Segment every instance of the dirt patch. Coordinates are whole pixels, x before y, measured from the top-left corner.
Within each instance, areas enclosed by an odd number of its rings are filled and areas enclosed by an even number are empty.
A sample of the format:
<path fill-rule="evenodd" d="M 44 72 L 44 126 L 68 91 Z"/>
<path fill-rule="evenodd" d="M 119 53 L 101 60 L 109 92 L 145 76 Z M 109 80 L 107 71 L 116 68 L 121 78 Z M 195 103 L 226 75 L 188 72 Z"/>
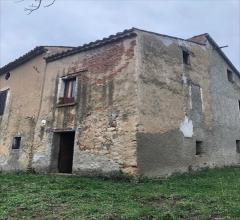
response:
<path fill-rule="evenodd" d="M 148 199 L 147 201 L 153 206 L 159 208 L 161 208 L 167 205 L 168 206 L 172 207 L 172 208 L 176 206 L 177 204 L 178 203 L 184 200 L 186 197 L 178 195 L 176 195 L 168 197 L 163 195 L 162 195 L 158 197 L 153 197 Z"/>

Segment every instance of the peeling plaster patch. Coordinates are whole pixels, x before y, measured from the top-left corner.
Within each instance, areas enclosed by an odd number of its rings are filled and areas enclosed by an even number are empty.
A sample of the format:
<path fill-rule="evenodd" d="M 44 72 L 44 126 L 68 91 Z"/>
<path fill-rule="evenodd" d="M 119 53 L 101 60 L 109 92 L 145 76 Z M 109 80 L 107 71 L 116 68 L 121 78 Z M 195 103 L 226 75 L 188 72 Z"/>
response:
<path fill-rule="evenodd" d="M 7 157 L 4 155 L 0 155 L 0 164 L 2 165 L 6 164 L 7 160 Z"/>
<path fill-rule="evenodd" d="M 184 85 L 187 85 L 187 78 L 184 73 L 182 76 L 182 81 Z"/>
<path fill-rule="evenodd" d="M 37 162 L 45 159 L 46 156 L 42 155 L 34 155 L 33 160 L 33 162 Z"/>
<path fill-rule="evenodd" d="M 183 46 L 185 46 L 187 48 L 193 46 L 191 45 L 196 45 L 196 43 L 190 41 L 186 41 L 179 39 L 178 40 L 177 39 L 178 45 Z M 209 46 L 210 45 L 208 41 L 204 43 L 206 45 L 200 45 L 202 44 L 197 45 L 200 46 L 198 47 L 205 51 L 207 50 L 207 46 Z"/>
<path fill-rule="evenodd" d="M 74 159 L 73 166 L 73 170 L 75 173 L 80 172 L 84 172 L 84 171 L 88 172 L 92 172 L 97 171 L 100 173 L 111 173 L 118 172 L 120 171 L 120 167 L 118 163 L 113 160 L 109 159 L 107 156 L 103 155 L 98 155 L 86 152 L 81 151 L 81 152 L 78 158 L 76 156 Z"/>
<path fill-rule="evenodd" d="M 166 75 L 165 80 L 166 78 L 166 84 L 168 84 L 169 86 L 170 82 L 170 80 Z"/>
<path fill-rule="evenodd" d="M 202 111 L 204 111 L 204 107 L 203 96 L 203 92 L 201 87 L 200 89 L 200 93 L 202 106 Z"/>
<path fill-rule="evenodd" d="M 186 42 L 180 39 L 177 40 L 179 46 L 185 46 L 187 49 L 189 42 Z"/>
<path fill-rule="evenodd" d="M 172 44 L 173 43 L 172 39 L 167 38 L 163 38 L 165 39 L 162 39 L 162 43 L 166 46 L 168 46 Z"/>
<path fill-rule="evenodd" d="M 190 120 L 186 115 L 183 121 L 182 121 L 180 125 L 180 129 L 182 132 L 184 136 L 185 137 L 189 137 L 189 138 L 193 136 L 193 125 L 192 120 Z"/>
<path fill-rule="evenodd" d="M 45 127 L 47 122 L 44 118 L 42 121 L 41 119 L 41 127 Z"/>
<path fill-rule="evenodd" d="M 192 109 L 192 97 L 191 86 L 189 86 L 189 101 L 190 109 Z"/>

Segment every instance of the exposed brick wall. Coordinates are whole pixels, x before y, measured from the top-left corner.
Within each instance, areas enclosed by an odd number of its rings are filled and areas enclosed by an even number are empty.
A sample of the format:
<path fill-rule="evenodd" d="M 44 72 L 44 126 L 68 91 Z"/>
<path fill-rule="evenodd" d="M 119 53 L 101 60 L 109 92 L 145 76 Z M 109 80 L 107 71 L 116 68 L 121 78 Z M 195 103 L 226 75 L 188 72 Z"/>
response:
<path fill-rule="evenodd" d="M 44 97 L 45 101 L 41 111 L 40 118 L 48 118 L 49 122 L 49 128 L 46 128 L 45 136 L 39 141 L 43 147 L 38 149 L 36 153 L 41 157 L 42 152 L 48 152 L 43 146 L 52 146 L 51 140 L 50 135 L 47 131 L 52 128 L 59 129 L 74 129 L 76 133 L 74 157 L 73 168 L 73 172 L 79 173 L 91 170 L 99 172 L 109 172 L 119 170 L 128 173 L 135 173 L 137 165 L 136 162 L 136 126 L 137 122 L 136 105 L 137 96 L 136 91 L 135 60 L 135 54 L 136 38 L 131 38 L 105 45 L 101 47 L 70 56 L 58 61 L 50 62 L 47 69 L 46 87 Z M 52 108 L 55 104 L 54 102 L 53 93 L 57 94 L 57 89 L 54 89 L 57 85 L 56 81 L 59 77 L 68 75 L 76 75 L 78 83 L 78 104 L 70 107 Z"/>
<path fill-rule="evenodd" d="M 86 88 L 87 100 L 83 118 L 80 134 L 79 132 L 78 143 L 80 152 L 86 152 L 90 154 L 103 156 L 117 163 L 124 172 L 132 173 L 136 171 L 136 157 L 135 152 L 136 148 L 135 137 L 135 132 L 136 116 L 135 111 L 131 105 L 135 99 L 131 93 L 126 98 L 126 90 L 122 94 L 120 85 L 124 86 L 127 81 L 131 82 L 133 75 L 126 75 L 127 70 L 134 57 L 134 48 L 136 44 L 136 40 L 132 40 L 127 47 L 121 42 L 117 44 L 108 46 L 94 54 L 90 54 L 87 58 L 83 59 L 82 66 L 81 68 L 88 70 L 82 74 L 80 78 L 82 84 L 85 84 Z M 125 120 L 122 115 L 126 113 L 124 110 L 130 108 L 132 111 Z"/>
<path fill-rule="evenodd" d="M 122 72 L 128 66 L 129 62 L 134 56 L 134 49 L 136 44 L 136 40 L 131 40 L 129 48 L 124 48 L 123 42 L 115 43 L 110 44 L 105 46 L 104 48 L 96 49 L 85 56 L 87 57 L 82 60 L 79 60 L 72 63 L 72 65 L 68 67 L 66 74 L 70 74 L 83 71 L 85 70 L 91 74 L 86 77 L 85 73 L 82 80 L 88 81 L 92 84 L 96 84 L 103 85 L 107 81 L 111 80 L 116 75 Z"/>

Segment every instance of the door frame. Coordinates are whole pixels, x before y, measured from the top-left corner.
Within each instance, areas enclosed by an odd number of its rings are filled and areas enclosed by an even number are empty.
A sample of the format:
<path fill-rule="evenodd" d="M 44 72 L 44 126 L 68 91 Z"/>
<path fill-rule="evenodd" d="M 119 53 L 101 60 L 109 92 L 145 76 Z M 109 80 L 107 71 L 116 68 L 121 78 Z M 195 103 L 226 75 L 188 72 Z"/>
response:
<path fill-rule="evenodd" d="M 67 129 L 69 130 L 59 129 L 55 129 L 54 131 L 53 129 L 52 143 L 51 147 L 51 151 L 50 164 L 49 171 L 53 173 L 59 173 L 59 164 L 60 144 L 60 140 L 61 134 L 66 133 L 74 133 L 74 138 L 73 151 L 73 155 L 74 157 L 74 153 L 75 139 L 76 131 L 72 129 L 73 130 Z"/>

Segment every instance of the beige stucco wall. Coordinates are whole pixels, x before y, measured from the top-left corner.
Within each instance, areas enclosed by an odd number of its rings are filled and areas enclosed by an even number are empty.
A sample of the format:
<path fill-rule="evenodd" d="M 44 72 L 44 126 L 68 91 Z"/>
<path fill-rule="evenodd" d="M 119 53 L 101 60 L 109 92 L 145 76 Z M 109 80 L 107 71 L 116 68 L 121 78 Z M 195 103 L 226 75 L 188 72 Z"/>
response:
<path fill-rule="evenodd" d="M 207 49 L 203 46 L 193 43 L 177 39 L 144 33 L 139 33 L 139 38 L 141 50 L 140 56 L 141 61 L 139 67 L 139 95 L 140 101 L 139 106 L 141 118 L 141 123 L 144 127 L 144 131 L 149 132 L 158 132 L 163 133 L 170 130 L 179 129 L 180 124 L 186 114 L 189 114 L 191 106 L 189 96 L 189 84 L 186 80 L 191 81 L 191 83 L 199 85 L 202 89 L 204 100 L 204 106 L 205 122 L 207 126 L 211 126 L 211 113 L 209 87 L 209 62 Z M 190 59 L 191 65 L 187 66 L 183 64 L 181 46 L 188 48 L 191 53 Z"/>
<path fill-rule="evenodd" d="M 26 169 L 28 163 L 29 149 L 32 143 L 35 124 L 38 113 L 41 96 L 41 90 L 45 68 L 45 62 L 43 59 L 43 54 L 10 71 L 10 77 L 7 81 L 4 74 L 0 76 L 0 90 L 9 89 L 4 115 L 0 118 L 0 159 L 1 157 L 0 165 L 1 169 L 7 170 Z M 12 141 L 14 136 L 20 136 L 22 137 L 20 150 L 11 150 Z"/>
<path fill-rule="evenodd" d="M 39 113 L 41 100 L 42 100 L 42 90 L 45 73 L 46 63 L 44 59 L 45 56 L 69 49 L 66 47 L 45 47 L 46 53 L 37 56 L 9 71 L 10 73 L 10 77 L 7 81 L 5 78 L 5 74 L 0 75 L 0 91 L 8 89 L 8 94 L 4 114 L 0 118 L 0 170 L 26 170 L 28 166 L 31 166 L 32 154 L 31 155 L 34 138 L 34 132 Z M 21 136 L 21 145 L 19 150 L 12 150 L 12 141 L 15 136 Z"/>
<path fill-rule="evenodd" d="M 198 163 L 203 164 L 205 161 L 204 157 L 195 156 L 195 140 L 208 140 L 207 135 L 212 126 L 212 115 L 210 89 L 209 60 L 208 50 L 206 46 L 175 38 L 154 34 L 139 32 L 138 35 L 140 47 L 138 73 L 138 106 L 139 112 L 138 137 L 138 157 L 139 173 L 151 176 L 170 174 L 169 173 L 186 171 Z M 190 54 L 190 65 L 183 64 L 182 51 L 182 47 L 186 48 Z M 195 85 L 199 90 L 199 100 L 195 100 L 192 89 Z M 199 109 L 194 109 L 196 101 Z M 207 141 L 203 143 L 207 144 Z"/>

